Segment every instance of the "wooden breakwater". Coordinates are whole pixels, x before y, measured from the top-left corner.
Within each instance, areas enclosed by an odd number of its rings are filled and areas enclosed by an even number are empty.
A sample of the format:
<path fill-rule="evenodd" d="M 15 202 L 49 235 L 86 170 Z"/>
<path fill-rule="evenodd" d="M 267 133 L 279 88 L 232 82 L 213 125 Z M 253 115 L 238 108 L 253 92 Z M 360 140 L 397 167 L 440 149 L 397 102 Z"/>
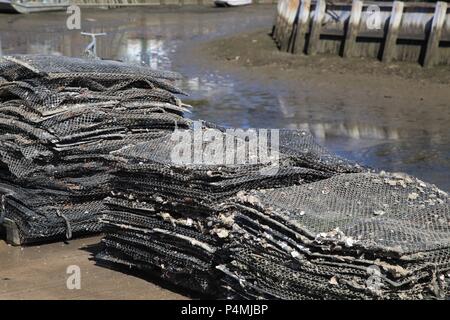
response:
<path fill-rule="evenodd" d="M 278 2 L 272 35 L 281 50 L 299 54 L 315 55 L 320 53 L 339 55 L 346 57 L 368 57 L 377 58 L 385 62 L 396 61 L 407 61 L 418 62 L 425 66 L 429 66 L 441 64 L 450 66 L 450 8 L 446 2 L 429 3 L 405 2 L 398 1 L 392 2 L 374 2 L 355 0 L 351 3 L 334 3 L 323 0 L 281 0 Z"/>
<path fill-rule="evenodd" d="M 71 2 L 82 7 L 122 7 L 145 6 L 165 6 L 163 5 L 171 6 L 194 5 L 205 5 L 210 6 L 214 5 L 214 0 L 74 0 Z M 270 4 L 277 3 L 278 0 L 253 0 L 253 4 Z"/>

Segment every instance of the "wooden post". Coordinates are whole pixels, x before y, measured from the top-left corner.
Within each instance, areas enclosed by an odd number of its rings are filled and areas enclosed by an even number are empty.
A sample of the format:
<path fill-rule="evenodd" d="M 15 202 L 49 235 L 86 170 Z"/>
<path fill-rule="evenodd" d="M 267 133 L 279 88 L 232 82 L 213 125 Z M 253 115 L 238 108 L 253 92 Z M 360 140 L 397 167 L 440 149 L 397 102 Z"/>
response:
<path fill-rule="evenodd" d="M 278 5 L 277 6 L 277 21 L 274 35 L 274 39 L 277 44 L 279 43 L 279 40 L 281 32 L 283 19 L 283 12 L 285 0 L 280 0 Z"/>
<path fill-rule="evenodd" d="M 274 39 L 275 41 L 276 37 L 277 31 L 279 27 L 280 17 L 279 11 L 280 13 L 281 0 L 280 0 L 277 5 L 277 7 L 275 13 L 274 22 L 272 30 L 272 35 L 271 33 L 272 39 Z"/>
<path fill-rule="evenodd" d="M 403 13 L 404 6 L 404 2 L 398 1 L 394 1 L 391 14 L 389 21 L 388 29 L 385 40 L 383 51 L 382 61 L 387 62 L 391 62 L 395 56 L 396 50 L 396 44 L 399 30 Z"/>
<path fill-rule="evenodd" d="M 305 37 L 308 26 L 309 21 L 310 11 L 311 0 L 302 0 L 301 3 L 298 21 L 297 29 L 294 42 L 293 53 L 302 54 L 304 50 L 305 44 Z"/>
<path fill-rule="evenodd" d="M 289 11 L 290 0 L 286 0 L 285 2 L 285 6 L 282 15 L 283 22 L 282 31 L 278 40 L 279 40 L 279 44 L 280 50 L 283 50 L 283 46 L 284 40 L 287 36 L 288 31 L 289 27 L 288 23 Z"/>
<path fill-rule="evenodd" d="M 352 6 L 349 20 L 348 21 L 344 44 L 343 57 L 351 57 L 354 50 L 356 40 L 359 30 L 363 6 L 363 2 L 359 0 L 353 0 Z"/>
<path fill-rule="evenodd" d="M 439 42 L 441 37 L 442 29 L 445 21 L 447 8 L 447 2 L 437 2 L 436 5 L 434 15 L 426 49 L 424 61 L 423 66 L 428 67 L 433 66 L 437 61 L 439 54 Z"/>
<path fill-rule="evenodd" d="M 284 8 L 282 18 L 283 16 L 283 22 L 282 33 L 279 39 L 279 41 L 280 49 L 281 49 L 283 45 L 284 39 L 288 38 L 289 30 L 289 11 L 291 0 L 286 0 L 285 2 L 285 6 Z"/>
<path fill-rule="evenodd" d="M 288 4 L 289 0 L 281 0 L 283 1 L 280 13 L 280 22 L 276 39 L 278 45 L 281 46 L 281 43 L 286 31 L 287 22 L 286 19 L 286 13 L 288 8 Z"/>
<path fill-rule="evenodd" d="M 289 0 L 288 4 L 288 8 L 286 12 L 287 26 L 285 33 L 281 42 L 280 49 L 283 51 L 288 51 L 291 46 L 292 36 L 294 29 L 295 17 L 296 19 L 299 8 L 299 0 Z"/>
<path fill-rule="evenodd" d="M 307 51 L 308 55 L 316 55 L 318 48 L 318 44 L 320 40 L 320 35 L 322 26 L 322 22 L 324 18 L 325 14 L 326 4 L 325 0 L 317 0 L 314 14 L 313 21 L 309 37 L 309 41 Z"/>

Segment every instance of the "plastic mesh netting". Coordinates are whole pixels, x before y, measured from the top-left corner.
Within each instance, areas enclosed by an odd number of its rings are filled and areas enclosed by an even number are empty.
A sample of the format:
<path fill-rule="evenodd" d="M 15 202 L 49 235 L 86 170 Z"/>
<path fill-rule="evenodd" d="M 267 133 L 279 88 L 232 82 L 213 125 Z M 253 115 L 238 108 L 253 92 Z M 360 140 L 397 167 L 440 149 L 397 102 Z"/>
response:
<path fill-rule="evenodd" d="M 277 172 L 272 175 L 262 174 L 274 163 L 211 164 L 174 162 L 172 150 L 181 147 L 171 134 L 113 152 L 119 167 L 112 182 L 115 193 L 105 201 L 108 208 L 103 216 L 106 249 L 98 256 L 100 260 L 123 264 L 156 273 L 174 283 L 219 298 L 318 299 L 417 299 L 446 297 L 450 264 L 450 219 L 448 195 L 435 187 L 404 174 L 372 171 L 333 155 L 314 141 L 308 132 L 281 130 Z M 188 138 L 183 149 L 205 155 L 211 142 L 206 142 L 197 150 Z M 230 133 L 221 130 L 224 142 Z M 195 129 L 191 130 L 188 136 L 195 137 Z M 206 132 L 209 126 L 202 126 L 201 132 Z"/>
<path fill-rule="evenodd" d="M 318 298 L 361 298 L 420 299 L 426 297 L 444 297 L 448 295 L 448 273 L 450 266 L 449 236 L 450 220 L 448 195 L 437 188 L 404 174 L 382 173 L 343 174 L 305 185 L 240 193 L 223 213 L 234 224 L 230 232 L 233 236 L 229 250 L 232 261 L 217 267 L 235 284 L 234 289 L 245 296 L 250 291 L 253 295 L 271 298 Z M 280 256 L 278 260 L 270 255 L 260 255 L 264 247 Z"/>
<path fill-rule="evenodd" d="M 149 141 L 162 135 L 164 131 L 190 125 L 183 117 L 186 107 L 174 94 L 182 93 L 172 83 L 179 76 L 175 73 L 155 71 L 145 67 L 133 66 L 114 61 L 103 61 L 40 55 L 19 55 L 2 57 L 0 63 L 0 176 L 3 211 L 0 219 L 10 219 L 18 225 L 22 243 L 59 239 L 85 233 L 99 232 L 101 228 L 97 217 L 104 208 L 103 199 L 111 192 L 110 173 L 114 168 L 109 160 L 111 151 L 118 150 L 124 146 L 141 141 Z"/>

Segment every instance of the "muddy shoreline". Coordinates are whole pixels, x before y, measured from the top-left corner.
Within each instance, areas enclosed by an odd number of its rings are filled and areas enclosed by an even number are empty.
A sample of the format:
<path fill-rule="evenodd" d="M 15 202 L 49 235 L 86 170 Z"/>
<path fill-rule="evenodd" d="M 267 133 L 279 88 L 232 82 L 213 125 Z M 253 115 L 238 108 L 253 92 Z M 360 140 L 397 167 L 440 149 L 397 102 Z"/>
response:
<path fill-rule="evenodd" d="M 285 127 L 296 129 L 301 128 L 311 130 L 321 142 L 334 151 L 377 168 L 394 171 L 404 171 L 414 174 L 427 181 L 433 182 L 445 190 L 450 190 L 450 155 L 448 149 L 450 142 L 450 66 L 426 69 L 417 64 L 399 62 L 386 65 L 376 60 L 355 58 L 345 59 L 338 57 L 319 55 L 312 57 L 279 52 L 269 34 L 270 27 L 255 32 L 243 33 L 205 43 L 196 50 L 208 59 L 209 63 L 220 70 L 231 70 L 242 77 L 262 83 L 269 83 L 288 92 L 279 94 L 289 97 L 286 102 L 280 101 L 280 108 L 283 120 L 275 122 Z"/>
<path fill-rule="evenodd" d="M 442 66 L 431 68 L 423 68 L 417 63 L 397 62 L 386 64 L 374 59 L 364 58 L 344 58 L 328 55 L 318 55 L 314 56 L 296 55 L 279 51 L 275 43 L 270 37 L 270 27 L 253 32 L 239 34 L 220 39 L 214 40 L 202 46 L 201 50 L 207 53 L 213 61 L 224 63 L 228 67 L 243 67 L 248 71 L 271 71 L 271 77 L 289 74 L 294 70 L 307 71 L 309 76 L 314 75 L 329 76 L 346 75 L 352 77 L 365 76 L 368 80 L 375 77 L 388 82 L 414 80 L 418 81 L 422 84 L 434 84 L 450 86 L 450 66 Z"/>

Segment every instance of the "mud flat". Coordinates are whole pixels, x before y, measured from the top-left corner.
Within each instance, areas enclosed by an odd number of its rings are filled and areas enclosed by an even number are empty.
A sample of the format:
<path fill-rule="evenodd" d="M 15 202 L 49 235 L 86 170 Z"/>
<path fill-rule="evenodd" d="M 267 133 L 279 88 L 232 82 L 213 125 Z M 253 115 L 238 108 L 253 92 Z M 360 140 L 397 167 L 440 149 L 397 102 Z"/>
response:
<path fill-rule="evenodd" d="M 280 52 L 269 35 L 270 27 L 259 31 L 239 34 L 205 43 L 198 50 L 203 53 L 216 68 L 234 71 L 249 79 L 263 83 L 269 83 L 272 88 L 277 87 L 283 97 L 280 102 L 280 108 L 283 126 L 293 128 L 303 127 L 310 130 L 330 148 L 375 167 L 390 170 L 407 171 L 437 185 L 446 190 L 450 190 L 450 158 L 447 147 L 450 143 L 450 130 L 448 124 L 450 120 L 450 66 L 443 66 L 427 69 L 415 64 L 402 62 L 385 64 L 376 60 L 360 58 L 344 59 L 340 57 L 319 55 L 311 57 Z"/>
<path fill-rule="evenodd" d="M 163 299 L 187 299 L 182 294 L 171 292 L 165 285 L 156 279 L 150 282 L 126 273 L 124 269 L 120 271 L 96 266 L 92 258 L 99 248 L 100 236 L 80 239 L 72 240 L 68 243 L 56 243 L 22 248 L 9 246 L 4 242 L 0 240 L 0 268 L 2 272 L 0 278 L 0 300 L 11 299 L 68 299 L 72 300 L 83 299 L 152 299 L 156 300 Z M 67 289 L 67 282 L 72 273 L 67 273 L 68 266 L 78 266 L 81 274 L 80 283 L 80 289 Z"/>
<path fill-rule="evenodd" d="M 269 69 L 271 78 L 282 78 L 289 77 L 289 80 L 294 80 L 293 72 L 298 80 L 304 81 L 316 75 L 327 76 L 340 76 L 349 80 L 355 79 L 367 79 L 363 82 L 367 82 L 378 77 L 381 82 L 388 84 L 393 82 L 410 86 L 421 87 L 426 84 L 448 85 L 439 87 L 446 89 L 450 83 L 450 66 L 439 66 L 432 68 L 424 68 L 415 63 L 402 62 L 385 64 L 374 59 L 360 58 L 343 59 L 339 57 L 324 55 L 309 56 L 303 55 L 295 55 L 285 52 L 278 51 L 275 43 L 269 35 L 270 28 L 253 32 L 243 33 L 209 42 L 202 47 L 214 60 L 226 63 L 226 66 L 242 66 L 254 71 L 259 71 L 262 76 L 268 76 Z M 409 83 L 405 80 L 414 80 L 414 83 Z M 358 81 L 360 87 L 365 84 Z"/>

